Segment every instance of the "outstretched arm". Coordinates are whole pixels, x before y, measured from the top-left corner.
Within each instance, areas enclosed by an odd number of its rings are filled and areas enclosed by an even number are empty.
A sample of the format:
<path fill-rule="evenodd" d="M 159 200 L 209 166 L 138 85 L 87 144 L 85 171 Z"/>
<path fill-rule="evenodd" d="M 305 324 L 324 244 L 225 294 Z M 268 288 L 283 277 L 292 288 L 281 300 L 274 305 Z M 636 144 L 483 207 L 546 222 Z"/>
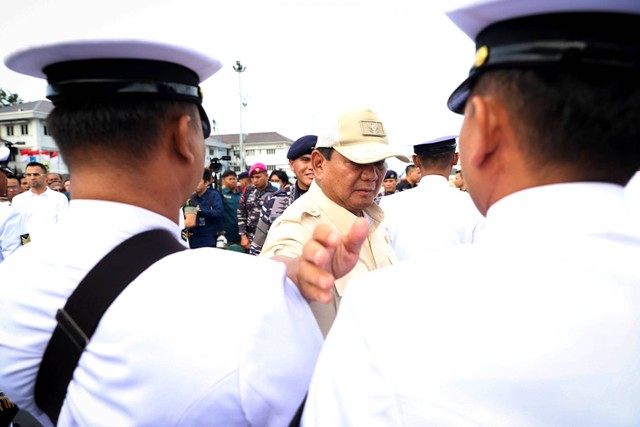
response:
<path fill-rule="evenodd" d="M 359 259 L 360 249 L 368 234 L 368 222 L 364 219 L 358 219 L 346 235 L 342 235 L 326 224 L 320 224 L 314 230 L 312 238 L 304 245 L 302 255 L 296 258 L 275 255 L 272 259 L 285 263 L 287 267 L 287 275 L 298 287 L 303 296 L 309 301 L 318 301 L 326 304 L 332 300 L 330 291 L 335 281 L 345 275 L 354 268 Z"/>

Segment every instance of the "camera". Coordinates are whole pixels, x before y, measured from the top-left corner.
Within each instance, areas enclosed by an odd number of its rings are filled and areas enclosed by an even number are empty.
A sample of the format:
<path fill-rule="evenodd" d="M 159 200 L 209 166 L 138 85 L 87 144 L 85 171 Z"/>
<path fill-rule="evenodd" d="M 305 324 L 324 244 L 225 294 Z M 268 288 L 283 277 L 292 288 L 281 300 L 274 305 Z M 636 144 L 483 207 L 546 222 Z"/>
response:
<path fill-rule="evenodd" d="M 209 168 L 211 171 L 212 172 L 216 173 L 220 172 L 222 168 L 222 164 L 220 162 L 218 158 L 212 158 L 210 162 Z"/>
<path fill-rule="evenodd" d="M 222 170 L 222 164 L 219 162 L 222 160 L 227 161 L 231 160 L 231 156 L 222 156 L 221 158 L 217 158 L 217 157 L 210 158 L 210 163 L 209 168 L 211 172 L 218 173 Z"/>

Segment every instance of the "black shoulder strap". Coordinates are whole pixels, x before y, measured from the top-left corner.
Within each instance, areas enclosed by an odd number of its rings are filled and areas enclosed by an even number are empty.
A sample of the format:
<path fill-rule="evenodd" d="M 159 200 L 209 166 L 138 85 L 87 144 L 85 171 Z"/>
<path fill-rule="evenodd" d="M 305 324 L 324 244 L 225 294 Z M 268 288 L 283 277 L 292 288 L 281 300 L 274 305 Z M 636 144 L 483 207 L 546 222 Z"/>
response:
<path fill-rule="evenodd" d="M 96 328 L 101 318 L 111 304 L 124 289 L 141 273 L 161 258 L 186 248 L 167 230 L 150 230 L 131 237 L 112 250 L 89 272 L 68 299 L 63 309 L 58 310 L 56 317 L 58 323 L 44 353 L 35 384 L 35 399 L 37 404 L 56 425 L 62 404 L 65 398 L 68 386 L 80 357 Z"/>
<path fill-rule="evenodd" d="M 302 416 L 304 409 L 307 397 L 307 395 L 306 394 L 302 401 L 289 425 L 289 427 L 299 427 L 301 422 Z"/>
<path fill-rule="evenodd" d="M 12 421 L 18 412 L 19 408 L 16 404 L 10 401 L 8 397 L 4 395 L 4 393 L 0 390 L 0 427 L 9 427 L 13 425 L 17 426 L 19 424 L 12 424 Z"/>

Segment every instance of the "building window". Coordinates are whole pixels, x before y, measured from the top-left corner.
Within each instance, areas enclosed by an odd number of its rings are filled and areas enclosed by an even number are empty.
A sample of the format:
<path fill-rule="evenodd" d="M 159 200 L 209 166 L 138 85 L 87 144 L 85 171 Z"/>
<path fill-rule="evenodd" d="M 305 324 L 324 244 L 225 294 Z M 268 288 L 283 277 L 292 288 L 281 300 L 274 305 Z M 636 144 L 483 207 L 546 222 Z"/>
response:
<path fill-rule="evenodd" d="M 20 126 L 21 128 L 21 134 L 24 135 L 28 135 L 28 125 L 24 124 L 26 125 L 22 125 Z"/>
<path fill-rule="evenodd" d="M 44 131 L 44 135 L 49 135 L 48 130 L 48 128 L 45 124 L 43 127 Z"/>
<path fill-rule="evenodd" d="M 247 156 L 251 156 L 255 155 L 255 149 L 251 149 L 253 150 L 246 150 L 246 154 Z"/>
<path fill-rule="evenodd" d="M 266 149 L 266 154 L 269 155 L 269 154 L 274 155 L 276 154 L 276 149 Z"/>
<path fill-rule="evenodd" d="M 14 131 L 13 127 L 14 126 L 8 125 L 6 127 L 6 132 L 7 136 L 12 136 L 14 135 Z"/>
<path fill-rule="evenodd" d="M 276 165 L 265 165 L 267 166 L 267 170 L 272 171 L 276 170 L 277 169 Z"/>

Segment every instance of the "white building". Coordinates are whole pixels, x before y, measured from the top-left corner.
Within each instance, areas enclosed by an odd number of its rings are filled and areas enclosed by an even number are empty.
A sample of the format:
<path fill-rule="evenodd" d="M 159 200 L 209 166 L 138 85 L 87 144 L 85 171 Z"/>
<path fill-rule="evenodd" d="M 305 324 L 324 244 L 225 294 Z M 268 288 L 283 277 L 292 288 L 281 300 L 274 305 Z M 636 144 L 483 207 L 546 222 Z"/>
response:
<path fill-rule="evenodd" d="M 65 174 L 69 172 L 67 166 L 57 153 L 58 149 L 53 138 L 48 134 L 46 119 L 53 107 L 50 101 L 43 100 L 39 101 L 29 102 L 0 108 L 0 143 L 10 147 L 12 154 L 7 167 L 18 173 L 24 172 L 27 162 L 38 161 L 49 166 L 51 171 Z M 289 167 L 287 152 L 293 141 L 275 132 L 244 134 L 245 163 L 248 169 L 253 163 L 259 162 L 264 163 L 269 171 L 280 169 L 285 171 L 295 180 L 294 176 Z M 220 163 L 220 172 L 230 168 L 237 173 L 241 172 L 241 162 L 239 138 L 238 134 L 219 135 L 215 133 L 205 140 L 206 148 L 205 167 L 212 162 Z"/>
<path fill-rule="evenodd" d="M 68 168 L 60 158 L 57 146 L 48 132 L 46 124 L 46 119 L 53 106 L 51 102 L 46 100 L 41 100 L 13 105 L 0 108 L 0 138 L 5 146 L 9 147 L 11 151 L 8 167 L 16 172 L 24 172 L 26 164 L 31 161 L 38 161 L 48 165 L 53 172 L 68 173 Z"/>
<path fill-rule="evenodd" d="M 254 133 L 244 134 L 243 146 L 245 153 L 245 162 L 247 170 L 255 163 L 264 163 L 268 171 L 272 171 L 277 169 L 281 169 L 287 172 L 289 176 L 295 180 L 295 176 L 289 167 L 289 163 L 287 157 L 287 152 L 294 141 L 275 132 L 262 132 L 260 133 Z M 223 143 L 231 148 L 231 154 L 230 168 L 237 173 L 242 172 L 240 164 L 241 160 L 240 149 L 239 134 L 227 134 L 223 135 L 212 136 L 212 138 L 219 138 Z"/>

